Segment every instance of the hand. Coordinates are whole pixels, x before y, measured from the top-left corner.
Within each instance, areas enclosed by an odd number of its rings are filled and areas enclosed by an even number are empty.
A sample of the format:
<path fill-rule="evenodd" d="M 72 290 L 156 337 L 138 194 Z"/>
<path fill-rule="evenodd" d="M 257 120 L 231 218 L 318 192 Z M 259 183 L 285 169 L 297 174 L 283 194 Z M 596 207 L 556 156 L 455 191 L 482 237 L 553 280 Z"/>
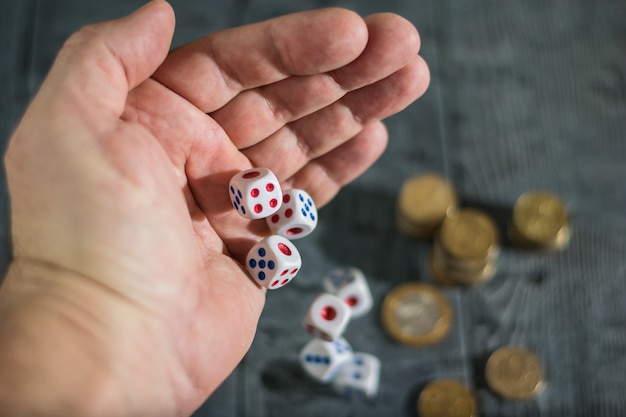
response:
<path fill-rule="evenodd" d="M 377 14 L 364 19 L 344 9 L 326 9 L 290 15 L 256 24 L 214 33 L 168 53 L 174 28 L 174 14 L 168 2 L 154 1 L 127 18 L 86 27 L 67 40 L 42 87 L 14 132 L 5 160 L 10 190 L 14 257 L 0 295 L 0 410 L 27 410 L 53 415 L 190 415 L 227 376 L 250 347 L 266 295 L 246 274 L 242 262 L 249 248 L 268 232 L 263 221 L 246 221 L 233 211 L 226 188 L 231 175 L 257 165 L 273 169 L 286 188 L 297 187 L 308 191 L 320 207 L 376 160 L 386 145 L 387 133 L 380 120 L 401 110 L 424 93 L 429 81 L 428 67 L 418 55 L 419 37 L 412 24 L 393 14 Z"/>

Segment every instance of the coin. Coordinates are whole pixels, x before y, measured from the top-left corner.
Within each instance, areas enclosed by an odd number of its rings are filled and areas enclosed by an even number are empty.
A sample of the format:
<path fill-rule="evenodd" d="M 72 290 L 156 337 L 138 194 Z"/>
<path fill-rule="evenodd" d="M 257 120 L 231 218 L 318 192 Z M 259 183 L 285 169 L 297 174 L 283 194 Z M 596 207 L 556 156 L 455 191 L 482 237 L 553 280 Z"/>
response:
<path fill-rule="evenodd" d="M 486 380 L 491 390 L 504 398 L 514 400 L 522 400 L 527 399 L 539 392 L 544 382 L 543 370 L 538 358 L 534 354 L 523 348 L 512 346 L 505 346 L 496 350 L 490 357 L 487 362 L 485 372 Z"/>
<path fill-rule="evenodd" d="M 453 287 L 457 287 L 461 284 L 450 279 L 446 273 L 446 269 L 445 266 L 437 257 L 434 250 L 428 255 L 427 262 L 427 268 L 431 275 L 437 283 L 446 286 Z"/>
<path fill-rule="evenodd" d="M 431 285 L 416 283 L 404 283 L 391 290 L 384 299 L 381 311 L 382 324 L 390 336 L 398 342 L 409 345 L 425 346 L 438 342 L 446 336 L 451 328 L 452 318 L 452 309 L 447 299 L 441 292 Z"/>
<path fill-rule="evenodd" d="M 445 264 L 445 262 L 438 258 L 436 253 L 433 249 L 430 254 L 428 261 L 428 267 L 434 279 L 442 285 L 455 287 L 476 285 L 489 280 L 494 276 L 497 269 L 497 265 L 495 260 L 490 260 L 481 267 L 475 270 L 459 269 L 452 268 Z"/>
<path fill-rule="evenodd" d="M 446 251 L 439 239 L 436 239 L 433 246 L 433 253 L 439 261 L 449 269 L 462 271 L 473 272 L 479 271 L 485 268 L 489 263 L 493 263 L 497 258 L 500 251 L 498 246 L 489 251 L 487 257 L 478 259 L 462 259 L 456 258 Z"/>
<path fill-rule="evenodd" d="M 452 258 L 469 262 L 474 261 L 483 261 L 494 254 L 492 253 L 498 250 L 499 246 L 499 234 L 496 226 L 493 220 L 486 214 L 479 210 L 467 208 L 459 211 L 456 215 L 448 217 L 443 221 L 439 234 L 439 241 L 442 249 Z"/>
<path fill-rule="evenodd" d="M 464 209 L 445 219 L 434 241 L 433 249 L 428 260 L 428 266 L 435 280 L 443 285 L 464 286 L 477 284 L 491 279 L 495 275 L 499 250 L 499 234 L 494 221 L 486 214 L 476 209 Z"/>
<path fill-rule="evenodd" d="M 522 194 L 514 205 L 511 224 L 509 230 L 509 236 L 512 242 L 524 247 L 551 249 L 560 249 L 568 243 L 571 232 L 569 222 L 569 215 L 564 204 L 559 197 L 551 193 L 543 191 L 535 191 Z"/>
<path fill-rule="evenodd" d="M 408 231 L 410 235 L 420 238 L 431 237 L 444 219 L 448 215 L 457 207 L 457 195 L 451 184 L 441 176 L 433 173 L 426 173 L 411 177 L 404 182 L 398 195 L 396 207 L 396 213 L 402 230 Z"/>
<path fill-rule="evenodd" d="M 419 397 L 417 409 L 420 417 L 472 417 L 476 415 L 477 411 L 477 403 L 475 397 L 465 385 L 459 381 L 454 379 L 439 379 L 428 384 L 422 391 Z"/>

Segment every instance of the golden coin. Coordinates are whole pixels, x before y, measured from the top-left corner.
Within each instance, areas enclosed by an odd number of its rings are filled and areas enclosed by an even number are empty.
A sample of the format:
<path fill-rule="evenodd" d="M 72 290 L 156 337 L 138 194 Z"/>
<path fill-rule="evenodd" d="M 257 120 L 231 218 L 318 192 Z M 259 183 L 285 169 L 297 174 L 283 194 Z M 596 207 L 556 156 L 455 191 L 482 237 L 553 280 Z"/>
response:
<path fill-rule="evenodd" d="M 452 309 L 446 297 L 434 287 L 426 284 L 412 283 L 404 283 L 391 290 L 384 299 L 381 311 L 382 324 L 390 336 L 398 342 L 409 345 L 425 346 L 438 342 L 448 334 L 452 321 Z"/>
<path fill-rule="evenodd" d="M 419 397 L 417 409 L 420 417 L 472 417 L 476 415 L 477 411 L 477 403 L 474 396 L 464 384 L 454 379 L 440 379 L 430 383 L 424 388 Z"/>
<path fill-rule="evenodd" d="M 447 265 L 439 259 L 433 250 L 429 257 L 429 261 L 428 265 L 434 279 L 439 283 L 443 285 L 456 287 L 461 286 L 470 286 L 479 284 L 490 280 L 495 274 L 497 267 L 495 260 L 488 261 L 484 266 L 476 270 L 460 269 L 453 268 Z"/>
<path fill-rule="evenodd" d="M 556 195 L 546 192 L 539 191 L 525 193 L 521 195 L 514 206 L 512 218 L 513 241 L 520 241 L 530 246 L 555 249 L 564 246 L 569 239 L 569 216 L 564 204 Z"/>
<path fill-rule="evenodd" d="M 452 269 L 462 271 L 475 272 L 484 269 L 488 264 L 493 263 L 497 260 L 499 253 L 499 246 L 493 248 L 488 254 L 487 258 L 475 259 L 462 259 L 454 258 L 450 253 L 446 252 L 441 243 L 436 239 L 433 245 L 433 250 L 434 254 L 439 261 L 449 269 Z"/>
<path fill-rule="evenodd" d="M 538 392 L 542 387 L 544 380 L 542 367 L 538 359 L 534 354 L 523 348 L 511 346 L 505 346 L 495 351 L 490 357 L 487 362 L 485 373 L 487 383 L 492 390 L 504 398 L 514 400 L 521 400 L 529 398 Z"/>
<path fill-rule="evenodd" d="M 442 224 L 439 234 L 439 240 L 442 248 L 452 258 L 462 260 L 484 260 L 491 256 L 499 247 L 499 234 L 496 226 L 494 222 L 487 214 L 475 209 L 463 209 L 453 216 L 446 218 Z"/>
<path fill-rule="evenodd" d="M 432 173 L 428 173 L 414 176 L 405 181 L 400 190 L 397 201 L 397 215 L 403 219 L 403 222 L 411 225 L 422 233 L 418 237 L 430 237 L 448 214 L 457 206 L 457 198 L 456 193 L 450 183 L 440 176 Z"/>
<path fill-rule="evenodd" d="M 569 242 L 571 235 L 571 228 L 568 224 L 559 231 L 553 241 L 549 241 L 541 245 L 527 239 L 518 232 L 511 224 L 508 229 L 508 235 L 511 242 L 516 246 L 523 249 L 534 250 L 544 250 L 548 251 L 553 250 L 559 250 L 565 247 Z"/>
<path fill-rule="evenodd" d="M 439 284 L 450 287 L 457 287 L 461 286 L 461 284 L 450 279 L 447 274 L 445 266 L 437 257 L 433 249 L 430 253 L 428 257 L 427 268 L 436 282 Z"/>

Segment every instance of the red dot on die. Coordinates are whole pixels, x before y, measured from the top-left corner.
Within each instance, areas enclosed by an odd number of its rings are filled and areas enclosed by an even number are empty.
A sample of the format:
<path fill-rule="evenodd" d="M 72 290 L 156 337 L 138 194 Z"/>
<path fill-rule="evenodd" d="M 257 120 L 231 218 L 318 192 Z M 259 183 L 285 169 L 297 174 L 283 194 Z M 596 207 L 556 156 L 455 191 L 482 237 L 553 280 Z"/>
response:
<path fill-rule="evenodd" d="M 280 275 L 281 276 L 287 275 L 286 274 L 290 271 L 287 269 L 285 270 L 283 270 Z"/>
<path fill-rule="evenodd" d="M 345 299 L 344 301 L 350 306 L 354 306 L 358 303 L 358 299 L 354 296 L 350 296 L 346 298 Z"/>
<path fill-rule="evenodd" d="M 287 235 L 292 236 L 302 233 L 303 229 L 299 227 L 295 227 L 289 229 L 285 232 Z"/>
<path fill-rule="evenodd" d="M 280 282 L 277 280 L 271 283 L 271 287 L 274 287 Z"/>
<path fill-rule="evenodd" d="M 285 194 L 284 196 L 283 194 L 283 203 L 288 203 L 290 201 L 291 197 L 289 194 Z"/>
<path fill-rule="evenodd" d="M 276 223 L 280 220 L 280 216 L 276 214 L 271 217 L 271 221 L 272 223 Z"/>
<path fill-rule="evenodd" d="M 269 192 L 273 191 L 275 187 L 273 183 L 268 183 L 266 186 L 266 190 Z"/>
<path fill-rule="evenodd" d="M 293 214 L 293 210 L 291 209 L 287 209 L 285 212 L 285 216 L 286 218 L 290 218 Z"/>
<path fill-rule="evenodd" d="M 256 213 L 260 213 L 263 209 L 261 204 L 256 204 L 254 207 L 255 214 Z"/>
<path fill-rule="evenodd" d="M 279 243 L 277 244 L 279 251 L 288 256 L 292 255 L 292 251 L 291 250 L 288 246 L 283 243 Z"/>
<path fill-rule="evenodd" d="M 291 273 L 291 274 L 295 274 L 298 270 L 298 268 L 296 268 L 292 270 Z"/>
<path fill-rule="evenodd" d="M 258 197 L 260 193 L 259 189 L 255 188 L 250 191 L 250 195 L 254 198 Z"/>
<path fill-rule="evenodd" d="M 269 203 L 270 207 L 274 208 L 275 207 L 278 205 L 278 201 L 275 199 L 271 199 Z"/>
<path fill-rule="evenodd" d="M 250 179 L 258 177 L 261 173 L 258 171 L 252 171 L 247 173 L 242 176 L 245 179 Z"/>
<path fill-rule="evenodd" d="M 325 306 L 321 309 L 320 313 L 321 317 L 325 320 L 331 321 L 332 320 L 337 316 L 337 312 L 336 311 L 332 306 Z"/>
<path fill-rule="evenodd" d="M 282 285 L 284 285 L 288 283 L 289 281 L 289 279 L 286 279 L 282 281 L 281 284 Z"/>

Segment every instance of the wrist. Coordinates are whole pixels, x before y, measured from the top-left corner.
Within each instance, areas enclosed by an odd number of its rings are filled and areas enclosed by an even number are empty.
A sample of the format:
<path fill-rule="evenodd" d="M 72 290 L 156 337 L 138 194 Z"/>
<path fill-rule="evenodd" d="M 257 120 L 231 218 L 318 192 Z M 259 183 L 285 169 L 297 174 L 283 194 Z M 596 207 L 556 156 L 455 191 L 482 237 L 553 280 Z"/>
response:
<path fill-rule="evenodd" d="M 132 345 L 133 338 L 145 330 L 129 310 L 133 308 L 116 294 L 106 294 L 107 290 L 90 280 L 59 268 L 30 262 L 14 261 L 0 290 L 0 416 L 57 416 L 116 416 L 137 415 L 135 401 L 141 401 L 140 387 L 132 386 L 129 362 L 144 352 Z"/>

